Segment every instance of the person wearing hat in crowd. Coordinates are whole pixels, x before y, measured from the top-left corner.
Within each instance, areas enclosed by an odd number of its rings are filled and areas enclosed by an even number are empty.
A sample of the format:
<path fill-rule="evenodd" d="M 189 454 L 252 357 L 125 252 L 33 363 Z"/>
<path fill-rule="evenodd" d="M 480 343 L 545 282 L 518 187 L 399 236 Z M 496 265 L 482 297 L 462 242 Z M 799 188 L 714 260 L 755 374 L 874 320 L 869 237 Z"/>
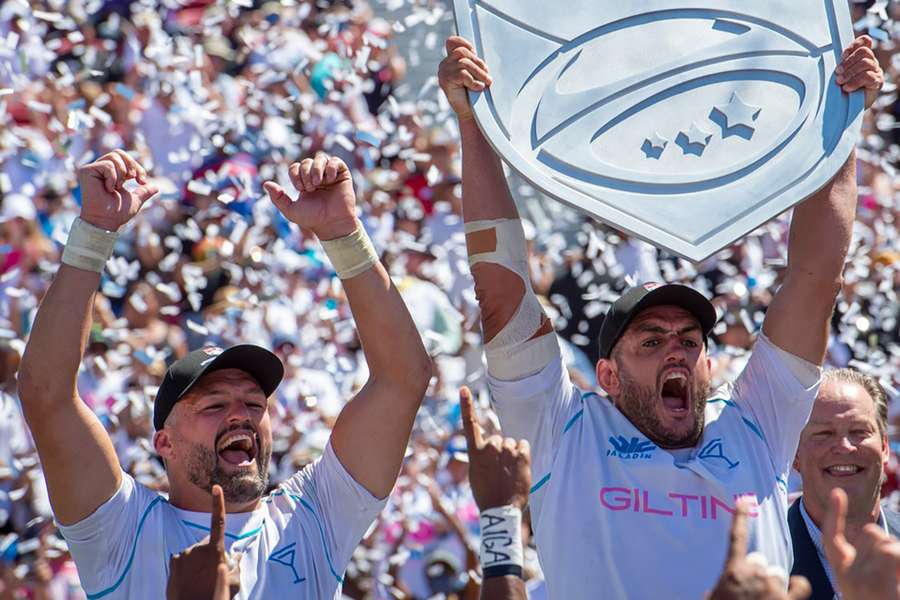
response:
<path fill-rule="evenodd" d="M 221 487 L 228 518 L 224 526 L 225 549 L 240 572 L 240 598 L 339 598 L 343 570 L 363 534 L 382 508 L 398 474 L 415 415 L 431 375 L 431 364 L 407 310 L 355 216 L 355 197 L 350 174 L 344 162 L 324 154 L 290 165 L 291 181 L 302 197 L 295 201 L 275 182 L 265 186 L 274 205 L 290 220 L 317 235 L 345 287 L 370 371 L 368 382 L 340 414 L 321 458 L 266 495 L 272 440 L 268 401 L 283 377 L 283 364 L 269 349 L 245 344 L 224 349 L 204 346 L 170 365 L 155 397 L 153 446 L 165 464 L 169 485 L 168 499 L 150 490 L 122 471 L 110 440 L 99 420 L 77 395 L 75 383 L 89 331 L 92 301 L 119 231 L 156 192 L 143 169 L 127 152 L 116 150 L 79 169 L 78 176 L 84 200 L 80 217 L 73 225 L 58 272 L 37 313 L 19 370 L 18 387 L 24 414 L 38 448 L 55 516 L 78 566 L 81 581 L 90 598 L 163 598 L 171 557 L 196 544 L 209 533 L 213 486 Z M 194 573 L 196 589 L 213 589 L 215 571 Z"/>
<path fill-rule="evenodd" d="M 749 498 L 749 547 L 785 574 L 790 571 L 792 554 L 787 524 L 787 478 L 800 435 L 813 405 L 828 337 L 828 328 L 851 236 L 857 198 L 854 154 L 827 185 L 794 210 L 785 280 L 768 309 L 765 324 L 746 367 L 733 383 L 712 393 L 706 341 L 716 321 L 716 311 L 706 298 L 688 286 L 645 283 L 629 289 L 611 306 L 600 330 L 596 376 L 607 397 L 583 392 L 570 382 L 553 328 L 532 291 L 521 221 L 504 177 L 501 162 L 477 126 L 467 92 L 483 92 L 492 83 L 488 68 L 468 40 L 450 37 L 438 80 L 457 116 L 462 143 L 464 219 L 470 263 L 481 312 L 489 385 L 505 436 L 531 442 L 533 482 L 530 501 L 537 546 L 551 598 L 594 598 L 601 588 L 607 598 L 699 598 L 716 583 L 737 499 Z M 866 106 L 871 106 L 884 80 L 868 37 L 858 38 L 844 51 L 836 80 L 845 93 L 865 88 Z"/>

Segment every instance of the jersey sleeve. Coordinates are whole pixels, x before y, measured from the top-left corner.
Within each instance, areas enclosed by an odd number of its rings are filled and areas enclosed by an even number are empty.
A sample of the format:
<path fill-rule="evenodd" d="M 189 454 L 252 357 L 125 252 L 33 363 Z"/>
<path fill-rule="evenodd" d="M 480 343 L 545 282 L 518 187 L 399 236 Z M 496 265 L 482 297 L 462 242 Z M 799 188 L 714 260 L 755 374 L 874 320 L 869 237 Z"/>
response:
<path fill-rule="evenodd" d="M 581 392 L 572 382 L 560 356 L 535 374 L 515 381 L 505 381 L 489 376 L 488 381 L 495 409 L 498 415 L 504 436 L 528 440 L 531 447 L 532 463 L 532 483 L 536 484 L 550 471 L 561 437 L 568 421 L 581 405 Z"/>
<path fill-rule="evenodd" d="M 376 498 L 350 475 L 341 463 L 329 441 L 321 457 L 291 478 L 285 485 L 298 496 L 301 506 L 297 509 L 311 512 L 318 525 L 328 565 L 334 576 L 340 577 L 348 564 L 353 552 L 372 523 L 387 501 Z"/>
<path fill-rule="evenodd" d="M 87 517 L 76 524 L 59 526 L 77 567 L 82 586 L 90 594 L 97 595 L 116 584 L 116 579 L 127 570 L 129 563 L 133 558 L 134 548 L 147 514 L 156 504 L 163 502 L 162 497 L 138 483 L 128 474 L 123 472 L 121 485 L 114 495 Z"/>
<path fill-rule="evenodd" d="M 735 381 L 733 398 L 743 410 L 748 411 L 760 430 L 771 455 L 776 473 L 781 474 L 787 473 L 794 459 L 801 432 L 807 422 L 815 400 L 821 377 L 820 368 L 775 346 L 765 335 L 761 333 L 745 368 Z"/>

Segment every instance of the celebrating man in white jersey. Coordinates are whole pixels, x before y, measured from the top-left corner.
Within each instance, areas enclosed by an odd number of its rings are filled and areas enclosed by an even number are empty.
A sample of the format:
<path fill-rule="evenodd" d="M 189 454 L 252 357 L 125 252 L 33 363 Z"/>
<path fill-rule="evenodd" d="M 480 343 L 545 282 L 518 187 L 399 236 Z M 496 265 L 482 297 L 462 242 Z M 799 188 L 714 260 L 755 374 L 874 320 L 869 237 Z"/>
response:
<path fill-rule="evenodd" d="M 793 212 L 787 275 L 768 311 L 765 324 L 747 367 L 734 383 L 710 395 L 706 339 L 715 321 L 715 310 L 701 294 L 685 286 L 649 284 L 629 290 L 612 306 L 601 329 L 597 378 L 608 397 L 580 391 L 569 380 L 552 327 L 530 288 L 524 234 L 499 161 L 475 122 L 466 92 L 483 90 L 492 83 L 487 67 L 466 39 L 452 37 L 439 72 L 440 83 L 458 117 L 462 139 L 464 214 L 469 255 L 481 310 L 490 387 L 505 435 L 526 439 L 531 443 L 533 484 L 530 501 L 540 559 L 552 598 L 701 598 L 717 579 L 737 498 L 750 498 L 749 548 L 763 553 L 770 563 L 790 572 L 791 550 L 786 523 L 787 501 L 786 477 L 814 399 L 827 339 L 828 327 L 850 238 L 856 203 L 855 158 L 851 157 L 831 182 Z M 864 88 L 870 106 L 884 79 L 867 38 L 859 38 L 844 53 L 837 81 L 846 92 Z"/>
<path fill-rule="evenodd" d="M 431 374 L 430 362 L 409 314 L 355 216 L 355 197 L 350 174 L 342 161 L 322 154 L 290 166 L 291 181 L 302 197 L 293 201 L 278 184 L 266 183 L 267 192 L 285 217 L 317 235 L 341 278 L 354 315 L 370 373 L 369 381 L 340 414 L 322 457 L 266 495 L 272 435 L 267 401 L 284 374 L 280 360 L 268 350 L 250 345 L 196 350 L 169 367 L 154 405 L 154 446 L 165 463 L 171 492 L 167 499 L 139 484 L 122 471 L 108 435 L 92 411 L 78 398 L 75 382 L 90 326 L 93 299 L 119 230 L 155 192 L 140 165 L 124 151 L 115 151 L 78 170 L 84 205 L 70 235 L 59 270 L 38 311 L 19 373 L 19 395 L 40 455 L 54 512 L 78 567 L 80 579 L 90 599 L 157 599 L 164 597 L 170 557 L 197 543 L 209 533 L 212 486 L 221 485 L 228 515 L 224 535 L 227 548 L 240 564 L 240 598 L 340 599 L 341 576 L 357 543 L 382 507 L 398 473 L 413 421 Z M 134 178 L 136 189 L 123 185 Z"/>

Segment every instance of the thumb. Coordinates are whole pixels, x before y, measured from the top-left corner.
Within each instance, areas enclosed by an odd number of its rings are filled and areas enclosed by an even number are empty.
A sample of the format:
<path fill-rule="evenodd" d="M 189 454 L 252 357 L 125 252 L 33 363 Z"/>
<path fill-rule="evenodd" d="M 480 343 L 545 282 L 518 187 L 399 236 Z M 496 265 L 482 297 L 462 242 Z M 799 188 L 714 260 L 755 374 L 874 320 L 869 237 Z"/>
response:
<path fill-rule="evenodd" d="M 480 450 L 483 446 L 482 431 L 477 415 L 472 396 L 469 388 L 462 386 L 459 392 L 461 408 L 461 414 L 463 427 L 469 453 Z"/>
<path fill-rule="evenodd" d="M 847 506 L 847 495 L 841 488 L 835 488 L 831 494 L 831 500 L 823 528 L 824 538 L 824 551 L 829 562 L 840 574 L 853 559 L 854 550 L 847 540 L 844 534 Z"/>
<path fill-rule="evenodd" d="M 273 204 L 274 204 L 284 215 L 293 201 L 279 184 L 270 181 L 263 184 L 263 186 Z"/>
<path fill-rule="evenodd" d="M 217 567 L 215 586 L 213 596 L 213 600 L 229 600 L 229 577 L 227 565 L 224 563 L 219 563 Z"/>
<path fill-rule="evenodd" d="M 788 593 L 789 600 L 807 600 L 810 596 L 812 592 L 811 584 L 809 582 L 804 576 L 796 575 L 791 577 L 790 576 L 790 581 Z"/>
<path fill-rule="evenodd" d="M 145 184 L 134 189 L 132 193 L 135 198 L 142 204 L 144 203 L 156 195 L 159 191 L 157 186 L 150 184 Z"/>

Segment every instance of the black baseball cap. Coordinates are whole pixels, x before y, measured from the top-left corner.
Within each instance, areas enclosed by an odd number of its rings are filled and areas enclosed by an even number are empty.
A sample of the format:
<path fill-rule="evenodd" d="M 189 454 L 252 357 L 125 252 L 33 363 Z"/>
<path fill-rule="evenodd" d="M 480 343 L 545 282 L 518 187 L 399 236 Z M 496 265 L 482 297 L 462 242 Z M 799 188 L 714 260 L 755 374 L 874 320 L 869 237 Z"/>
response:
<path fill-rule="evenodd" d="M 709 300 L 699 292 L 688 286 L 677 284 L 646 283 L 629 289 L 616 300 L 609 309 L 602 324 L 599 335 L 599 345 L 600 357 L 606 359 L 610 357 L 613 348 L 631 321 L 637 314 L 650 307 L 664 305 L 672 305 L 681 307 L 693 314 L 699 321 L 705 337 L 709 335 L 717 320 L 716 310 Z"/>
<path fill-rule="evenodd" d="M 284 368 L 279 358 L 273 353 L 262 347 L 249 344 L 242 344 L 225 349 L 210 346 L 193 351 L 183 358 L 173 363 L 167 370 L 157 393 L 154 404 L 154 426 L 157 431 L 162 429 L 166 419 L 174 406 L 197 382 L 202 376 L 215 371 L 226 369 L 238 369 L 244 371 L 256 381 L 267 397 L 279 386 L 284 374 Z"/>

